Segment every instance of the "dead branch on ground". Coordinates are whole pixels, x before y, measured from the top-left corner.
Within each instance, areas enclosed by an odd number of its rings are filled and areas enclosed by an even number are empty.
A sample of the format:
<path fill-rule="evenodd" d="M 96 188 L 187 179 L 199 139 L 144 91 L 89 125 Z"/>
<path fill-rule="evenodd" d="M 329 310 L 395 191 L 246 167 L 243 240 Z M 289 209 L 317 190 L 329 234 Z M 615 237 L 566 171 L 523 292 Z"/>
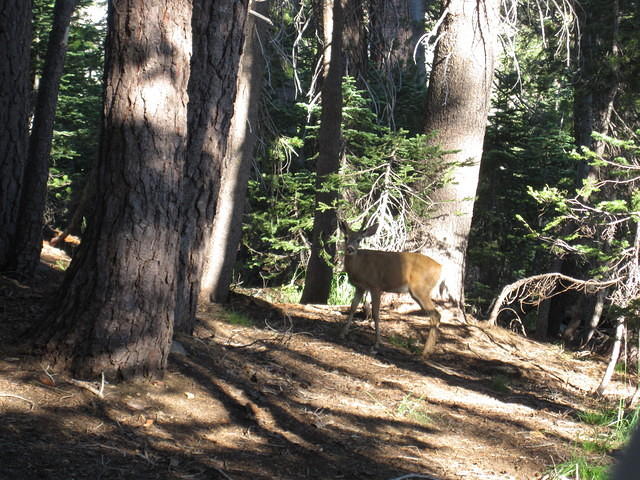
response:
<path fill-rule="evenodd" d="M 0 392 L 0 397 L 6 397 L 19 399 L 24 401 L 30 404 L 30 409 L 34 409 L 35 404 L 34 402 L 24 397 L 18 395 Z"/>

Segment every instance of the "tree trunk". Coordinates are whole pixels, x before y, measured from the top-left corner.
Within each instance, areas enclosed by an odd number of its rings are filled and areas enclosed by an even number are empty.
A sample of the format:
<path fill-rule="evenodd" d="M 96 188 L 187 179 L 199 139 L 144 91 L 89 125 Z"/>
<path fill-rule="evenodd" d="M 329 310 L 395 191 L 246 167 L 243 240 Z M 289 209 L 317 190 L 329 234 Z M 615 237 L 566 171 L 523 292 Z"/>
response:
<path fill-rule="evenodd" d="M 395 129 L 397 118 L 406 115 L 401 109 L 403 104 L 402 91 L 408 85 L 413 85 L 412 93 L 424 87 L 426 74 L 422 47 L 417 50 L 416 62 L 414 62 L 414 51 L 418 41 L 424 32 L 425 2 L 421 0 L 372 0 L 370 8 L 370 48 L 372 65 L 375 65 L 375 81 L 381 88 L 382 99 L 378 102 L 382 117 L 391 128 Z"/>
<path fill-rule="evenodd" d="M 372 0 L 370 8 L 371 26 L 371 59 L 377 68 L 387 72 L 392 70 L 403 69 L 413 63 L 413 53 L 418 40 L 424 32 L 424 23 L 425 5 L 423 0 Z"/>
<path fill-rule="evenodd" d="M 316 169 L 316 186 L 315 213 L 312 237 L 312 247 L 300 303 L 326 303 L 329 296 L 333 270 L 326 258 L 333 259 L 336 251 L 336 245 L 331 239 L 338 225 L 335 208 L 321 209 L 322 205 L 332 205 L 337 198 L 337 192 L 324 186 L 329 175 L 338 173 L 342 152 L 341 128 L 342 114 L 342 99 L 341 84 L 343 68 L 342 51 L 343 11 L 342 0 L 323 0 L 324 49 L 321 121 L 318 140 L 319 152 Z"/>
<path fill-rule="evenodd" d="M 464 306 L 464 279 L 466 251 L 472 216 L 490 99 L 494 66 L 499 2 L 495 0 L 451 0 L 446 3 L 447 14 L 439 29 L 439 41 L 435 51 L 434 65 L 430 76 L 425 113 L 425 129 L 428 133 L 437 132 L 431 141 L 448 151 L 458 150 L 448 156 L 449 160 L 466 163 L 454 169 L 452 181 L 434 193 L 435 210 L 422 239 L 426 246 L 423 251 L 443 265 L 443 280 L 438 298 L 460 309 Z"/>
<path fill-rule="evenodd" d="M 621 316 L 616 319 L 616 326 L 614 340 L 610 357 L 607 368 L 599 385 L 596 390 L 596 394 L 603 395 L 605 390 L 609 383 L 613 375 L 620 353 L 621 346 L 625 328 L 625 318 Z"/>
<path fill-rule="evenodd" d="M 587 321 L 585 323 L 585 329 L 580 344 L 582 347 L 586 346 L 593 336 L 598 325 L 599 325 L 605 302 L 607 290 L 599 290 L 595 296 L 595 300 L 590 303 L 591 308 L 586 312 L 589 316 Z"/>
<path fill-rule="evenodd" d="M 207 246 L 206 261 L 201 282 L 200 301 L 224 302 L 228 297 L 237 251 L 242 235 L 242 220 L 245 206 L 247 186 L 257 135 L 258 113 L 261 94 L 264 65 L 259 38 L 264 42 L 266 22 L 249 14 L 245 29 L 245 42 L 241 59 L 237 83 L 237 93 L 231 127 L 230 142 L 226 157 L 211 238 Z M 267 15 L 268 3 L 264 1 L 253 1 L 250 8 L 260 14 Z"/>
<path fill-rule="evenodd" d="M 165 368 L 171 341 L 175 307 L 176 268 L 179 245 L 179 204 L 187 135 L 187 84 L 189 76 L 191 0 L 112 0 L 109 5 L 105 66 L 105 95 L 103 135 L 97 169 L 95 207 L 81 245 L 65 277 L 58 304 L 34 334 L 36 344 L 44 349 L 49 361 L 57 367 L 70 369 L 74 375 L 91 378 L 102 373 L 114 379 L 160 375 Z"/>
<path fill-rule="evenodd" d="M 363 20 L 365 17 L 365 8 L 362 0 L 355 0 L 357 1 L 346 2 L 343 14 L 344 20 L 343 45 L 344 45 L 344 75 L 348 75 L 355 78 L 358 89 L 365 89 L 368 78 L 367 72 L 368 66 L 368 52 L 367 25 Z"/>
<path fill-rule="evenodd" d="M 176 330 L 190 334 L 193 329 L 200 290 L 200 286 L 207 248 L 210 244 L 220 185 L 222 164 L 225 157 L 236 91 L 236 81 L 241 50 L 243 43 L 248 0 L 196 0 L 194 4 L 193 27 L 193 52 L 189 85 L 189 122 L 188 151 L 183 180 L 183 195 L 181 216 L 184 220 L 180 247 L 175 324 Z"/>
<path fill-rule="evenodd" d="M 592 135 L 594 131 L 606 134 L 610 134 L 611 120 L 615 98 L 621 85 L 616 62 L 610 60 L 620 53 L 617 45 L 620 14 L 618 1 L 604 3 L 596 0 L 578 11 L 580 33 L 577 63 L 579 67 L 574 83 L 574 134 L 577 147 L 587 147 L 601 156 L 604 152 L 604 142 L 594 142 Z M 589 310 L 583 312 L 585 330 L 582 336 L 583 340 L 590 339 L 598 325 L 604 297 L 600 295 L 588 304 Z M 549 325 L 549 318 L 562 318 L 565 314 L 569 302 L 565 293 L 546 301 L 550 304 L 548 308 L 542 311 L 538 318 L 538 325 Z M 583 277 L 586 269 L 569 257 L 554 259 L 552 270 L 563 270 L 574 276 Z M 599 175 L 598 170 L 583 160 L 578 166 L 576 172 L 576 188 L 582 187 L 584 181 L 589 178 L 595 178 Z M 574 226 L 568 224 L 563 228 L 561 236 L 568 235 Z M 547 337 L 545 329 L 545 337 L 536 335 L 541 340 Z"/>
<path fill-rule="evenodd" d="M 53 137 L 54 122 L 60 81 L 63 71 L 71 17 L 79 0 L 55 0 L 53 23 L 43 70 L 43 75 L 39 85 L 32 130 L 29 143 L 29 150 L 20 202 L 20 222 L 18 227 L 10 265 L 20 278 L 31 279 L 39 263 L 43 236 L 43 217 L 47 194 L 47 184 L 49 169 L 49 161 Z"/>
<path fill-rule="evenodd" d="M 30 75 L 30 54 L 32 30 L 32 0 L 6 0 L 0 8 L 0 41 L 2 45 L 0 52 L 0 270 L 7 270 L 14 243 L 18 219 L 20 194 L 28 148 L 28 135 L 29 129 L 28 120 L 31 90 Z"/>
<path fill-rule="evenodd" d="M 81 193 L 80 199 L 77 204 L 71 219 L 63 231 L 50 240 L 50 245 L 55 246 L 63 244 L 68 235 L 74 232 L 80 232 L 82 225 L 82 221 L 88 213 L 92 211 L 93 203 L 95 199 L 96 177 L 97 168 L 93 164 L 90 169 Z"/>

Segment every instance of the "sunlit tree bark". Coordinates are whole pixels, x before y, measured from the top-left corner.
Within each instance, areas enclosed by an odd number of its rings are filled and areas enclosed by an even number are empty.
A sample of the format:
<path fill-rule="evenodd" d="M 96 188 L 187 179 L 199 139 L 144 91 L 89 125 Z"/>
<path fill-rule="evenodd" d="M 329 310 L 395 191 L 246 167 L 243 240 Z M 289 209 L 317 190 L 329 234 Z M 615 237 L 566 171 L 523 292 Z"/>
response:
<path fill-rule="evenodd" d="M 432 141 L 447 151 L 456 151 L 447 156 L 450 161 L 460 162 L 461 166 L 454 169 L 451 181 L 431 195 L 436 208 L 419 240 L 426 244 L 422 251 L 444 265 L 439 298 L 461 309 L 464 305 L 464 285 L 465 259 L 482 152 L 485 130 L 489 108 L 496 50 L 499 0 L 450 0 L 445 3 L 445 15 L 438 32 L 439 37 L 429 81 L 425 114 L 425 131 L 436 133 Z"/>
<path fill-rule="evenodd" d="M 240 55 L 243 43 L 248 0 L 195 0 L 194 4 L 193 29 L 193 55 L 191 63 L 191 77 L 189 81 L 189 112 L 188 151 L 183 180 L 184 184 L 181 216 L 183 220 L 179 260 L 175 325 L 177 330 L 191 334 L 194 324 L 207 250 L 212 234 L 218 199 L 222 166 L 226 153 L 236 91 L 236 84 Z M 222 250 L 223 244 L 216 247 Z"/>
<path fill-rule="evenodd" d="M 242 220 L 245 206 L 247 186 L 257 136 L 258 120 L 257 116 L 260 102 L 264 64 L 263 54 L 260 47 L 265 41 L 266 21 L 249 14 L 245 29 L 245 40 L 237 82 L 237 92 L 230 134 L 230 143 L 223 167 L 221 185 L 213 227 L 213 232 L 207 247 L 206 260 L 201 282 L 200 301 L 224 302 L 227 298 L 238 247 L 242 236 Z M 250 8 L 263 15 L 267 13 L 268 1 L 251 2 Z"/>

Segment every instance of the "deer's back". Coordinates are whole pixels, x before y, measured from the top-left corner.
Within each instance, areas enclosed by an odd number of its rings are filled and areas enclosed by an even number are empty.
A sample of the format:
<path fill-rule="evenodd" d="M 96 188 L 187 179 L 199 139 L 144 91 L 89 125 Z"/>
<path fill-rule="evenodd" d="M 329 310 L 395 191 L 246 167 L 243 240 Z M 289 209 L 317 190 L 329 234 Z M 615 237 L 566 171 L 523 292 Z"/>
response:
<path fill-rule="evenodd" d="M 411 285 L 418 285 L 427 286 L 431 289 L 438 282 L 441 270 L 441 265 L 429 257 L 418 253 L 408 252 L 388 252 L 372 250 L 360 250 L 354 255 L 346 255 L 345 260 L 345 269 L 352 283 L 366 290 L 377 289 L 389 292 L 403 292 L 408 290 Z"/>

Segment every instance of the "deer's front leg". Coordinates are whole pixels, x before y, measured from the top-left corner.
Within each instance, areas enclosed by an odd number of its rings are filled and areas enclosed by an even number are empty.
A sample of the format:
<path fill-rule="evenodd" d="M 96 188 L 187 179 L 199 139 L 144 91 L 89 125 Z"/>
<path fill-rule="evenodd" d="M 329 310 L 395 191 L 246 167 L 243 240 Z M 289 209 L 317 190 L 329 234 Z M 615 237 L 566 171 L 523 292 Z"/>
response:
<path fill-rule="evenodd" d="M 379 327 L 380 319 L 380 315 L 379 311 L 380 309 L 381 297 L 382 291 L 378 290 L 371 290 L 370 293 L 371 294 L 372 314 L 374 319 L 375 325 L 376 341 L 374 346 L 374 350 L 377 351 L 380 345 L 380 325 Z"/>
<path fill-rule="evenodd" d="M 344 338 L 348 332 L 356 310 L 362 299 L 364 292 L 365 291 L 356 286 L 355 293 L 351 303 L 348 319 L 340 334 L 340 338 Z"/>

